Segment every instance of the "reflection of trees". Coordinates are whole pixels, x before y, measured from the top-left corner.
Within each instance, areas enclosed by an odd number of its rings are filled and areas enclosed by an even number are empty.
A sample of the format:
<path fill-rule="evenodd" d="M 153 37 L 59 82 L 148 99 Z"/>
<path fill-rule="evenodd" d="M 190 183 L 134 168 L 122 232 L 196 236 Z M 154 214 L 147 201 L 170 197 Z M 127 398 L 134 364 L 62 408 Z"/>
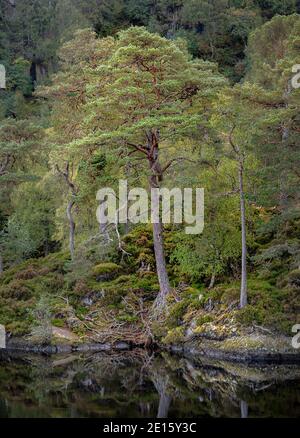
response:
<path fill-rule="evenodd" d="M 247 402 L 246 402 L 242 400 L 241 400 L 240 404 L 241 408 L 241 418 L 248 418 L 248 406 Z"/>
<path fill-rule="evenodd" d="M 279 394 L 278 386 L 270 384 L 276 379 L 283 382 L 294 375 L 285 368 L 275 367 L 263 369 L 257 369 L 246 366 L 204 361 L 197 362 L 164 353 L 153 356 L 142 349 L 114 354 L 102 353 L 84 355 L 54 356 L 50 358 L 38 356 L 18 357 L 9 362 L 8 358 L 1 360 L 0 375 L 0 391 L 2 400 L 7 400 L 5 412 L 19 412 L 25 415 L 29 410 L 37 415 L 78 417 L 82 416 L 111 417 L 146 417 L 153 418 L 209 416 L 220 417 L 243 417 L 260 415 L 271 416 L 275 405 L 278 412 L 286 410 L 288 416 L 294 409 L 286 407 L 299 402 L 295 385 L 292 390 L 286 385 L 281 385 Z"/>
<path fill-rule="evenodd" d="M 163 373 L 154 373 L 154 375 L 152 375 L 152 380 L 157 391 L 159 395 L 159 404 L 158 409 L 157 418 L 168 418 L 168 415 L 170 406 L 172 399 L 168 392 L 169 381 L 169 377 L 167 374 Z"/>

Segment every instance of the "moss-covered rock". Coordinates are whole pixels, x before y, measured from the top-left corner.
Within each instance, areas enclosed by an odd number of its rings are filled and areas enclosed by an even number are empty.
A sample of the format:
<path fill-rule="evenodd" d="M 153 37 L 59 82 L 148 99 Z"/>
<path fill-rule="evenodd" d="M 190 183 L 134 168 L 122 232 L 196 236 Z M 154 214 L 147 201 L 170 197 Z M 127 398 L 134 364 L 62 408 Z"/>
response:
<path fill-rule="evenodd" d="M 101 281 L 108 281 L 113 279 L 117 277 L 118 274 L 121 270 L 120 266 L 114 263 L 103 263 L 96 265 L 93 269 L 93 275 L 96 280 L 100 282 Z"/>
<path fill-rule="evenodd" d="M 175 345 L 184 342 L 185 338 L 185 328 L 183 327 L 177 327 L 168 331 L 166 336 L 162 339 L 163 344 L 170 345 Z"/>

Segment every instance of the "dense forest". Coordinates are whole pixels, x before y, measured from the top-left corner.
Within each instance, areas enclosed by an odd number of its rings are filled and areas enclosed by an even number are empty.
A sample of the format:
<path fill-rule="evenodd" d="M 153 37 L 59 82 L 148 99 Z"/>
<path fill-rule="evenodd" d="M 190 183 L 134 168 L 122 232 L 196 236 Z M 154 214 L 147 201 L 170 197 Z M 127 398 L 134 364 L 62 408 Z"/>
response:
<path fill-rule="evenodd" d="M 300 148 L 300 94 L 295 68 L 300 62 L 300 1 L 294 0 L 0 0 L 0 63 L 6 68 L 6 89 L 0 89 L 0 321 L 12 336 L 25 336 L 35 342 L 47 343 L 62 333 L 71 340 L 120 341 L 143 345 L 153 342 L 178 343 L 197 336 L 217 340 L 227 339 L 228 349 L 240 337 L 254 332 L 289 334 L 299 320 L 300 266 Z M 118 191 L 119 180 L 127 180 L 129 188 L 205 188 L 205 224 L 203 233 L 194 235 L 185 234 L 185 225 L 115 223 L 105 227 L 97 222 L 97 191 L 106 186 Z"/>

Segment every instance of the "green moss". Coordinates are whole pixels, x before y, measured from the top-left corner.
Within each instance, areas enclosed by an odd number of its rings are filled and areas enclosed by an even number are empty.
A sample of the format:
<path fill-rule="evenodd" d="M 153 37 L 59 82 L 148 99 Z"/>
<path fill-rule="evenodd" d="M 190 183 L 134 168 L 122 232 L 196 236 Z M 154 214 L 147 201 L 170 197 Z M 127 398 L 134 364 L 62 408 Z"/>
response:
<path fill-rule="evenodd" d="M 185 336 L 185 331 L 184 327 L 177 327 L 173 329 L 168 331 L 166 336 L 164 337 L 162 341 L 163 343 L 168 345 L 173 344 L 179 344 L 183 342 L 184 342 Z"/>
<path fill-rule="evenodd" d="M 182 293 L 182 297 L 186 299 L 198 299 L 199 301 L 199 297 L 203 296 L 203 291 L 199 290 L 198 288 L 192 287 L 187 287 Z"/>
<path fill-rule="evenodd" d="M 103 263 L 98 265 L 93 268 L 93 273 L 94 277 L 103 277 L 107 276 L 107 278 L 111 278 L 115 275 L 120 271 L 120 266 L 114 263 Z"/>
<path fill-rule="evenodd" d="M 63 319 L 52 319 L 51 321 L 52 325 L 59 328 L 63 328 L 65 325 L 65 323 Z"/>
<path fill-rule="evenodd" d="M 115 284 L 120 284 L 131 283 L 132 279 L 132 275 L 123 275 L 119 276 L 115 281 Z"/>
<path fill-rule="evenodd" d="M 207 314 L 202 316 L 196 320 L 196 325 L 198 326 L 202 326 L 204 324 L 208 323 L 213 322 L 215 318 L 211 315 Z"/>
<path fill-rule="evenodd" d="M 105 287 L 102 289 L 103 293 L 103 295 L 100 301 L 102 305 L 107 305 L 118 306 L 121 302 L 123 297 L 124 297 L 128 294 L 128 290 L 126 288 L 122 287 L 121 288 L 114 286 L 116 285 L 110 285 L 112 286 Z"/>
<path fill-rule="evenodd" d="M 116 317 L 117 321 L 122 322 L 130 323 L 134 323 L 138 322 L 138 317 L 134 315 L 127 314 L 123 314 Z"/>
<path fill-rule="evenodd" d="M 223 304 L 227 305 L 227 306 L 235 302 L 239 301 L 240 297 L 240 288 L 237 286 L 233 286 L 235 287 L 229 287 L 225 289 L 220 300 Z"/>
<path fill-rule="evenodd" d="M 246 337 L 229 338 L 222 342 L 222 349 L 229 351 L 251 350 L 256 350 L 260 348 L 264 348 L 265 346 L 264 342 L 264 338 L 256 337 L 248 337 L 244 336 Z"/>
<path fill-rule="evenodd" d="M 87 314 L 89 310 L 86 307 L 78 305 L 75 308 L 75 312 L 77 317 L 80 319 L 84 319 L 85 315 Z"/>
<path fill-rule="evenodd" d="M 185 313 L 190 303 L 189 300 L 182 300 L 171 307 L 166 323 L 167 328 L 175 328 L 179 326 L 182 322 Z"/>
<path fill-rule="evenodd" d="M 265 314 L 262 310 L 255 307 L 256 306 L 249 305 L 239 311 L 237 315 L 237 320 L 244 325 L 250 325 L 254 323 L 255 322 L 259 324 L 263 323 L 265 319 Z"/>

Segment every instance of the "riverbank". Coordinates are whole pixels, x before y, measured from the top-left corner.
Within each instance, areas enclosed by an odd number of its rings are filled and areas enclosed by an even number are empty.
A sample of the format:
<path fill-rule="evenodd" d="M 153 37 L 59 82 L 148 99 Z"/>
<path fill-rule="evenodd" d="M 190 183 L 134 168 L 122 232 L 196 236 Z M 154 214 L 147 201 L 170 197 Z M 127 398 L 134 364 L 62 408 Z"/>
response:
<path fill-rule="evenodd" d="M 300 364 L 300 350 L 294 349 L 291 344 L 291 338 L 283 336 L 274 337 L 267 335 L 256 334 L 240 337 L 230 338 L 220 341 L 205 339 L 196 339 L 179 344 L 162 345 L 155 344 L 148 350 L 155 351 L 167 351 L 197 360 L 202 358 L 232 362 L 244 363 L 271 364 Z M 142 346 L 126 342 L 104 342 L 106 343 L 86 342 L 78 343 L 54 341 L 51 345 L 37 345 L 20 338 L 8 340 L 6 351 L 2 349 L 2 353 L 9 352 L 18 352 L 53 355 L 58 354 L 67 354 L 77 352 L 114 352 L 131 351 Z"/>
<path fill-rule="evenodd" d="M 126 262 L 113 258 L 91 263 L 82 270 L 73 266 L 68 253 L 55 253 L 43 258 L 28 260 L 4 272 L 0 278 L 0 323 L 6 327 L 8 349 L 50 354 L 78 351 L 119 351 L 138 347 L 155 348 L 232 361 L 299 362 L 300 351 L 292 348 L 293 326 L 300 322 L 298 274 L 294 272 L 291 277 L 287 270 L 277 272 L 272 270 L 267 276 L 256 269 L 249 275 L 248 286 L 249 304 L 241 310 L 239 304 L 240 280 L 224 277 L 210 289 L 205 283 L 194 284 L 176 271 L 176 266 L 171 267 L 173 289 L 167 300 L 167 305 L 159 318 L 153 316 L 153 303 L 159 290 L 157 275 L 152 269 L 154 261 L 151 229 L 139 228 L 124 237 L 124 246 L 131 256 Z M 165 233 L 171 246 L 173 237 L 172 233 Z"/>
<path fill-rule="evenodd" d="M 294 349 L 291 345 L 291 338 L 283 336 L 274 337 L 265 335 L 260 335 L 257 334 L 240 337 L 230 338 L 220 341 L 204 339 L 185 343 L 181 345 L 172 345 L 167 348 L 171 351 L 181 353 L 188 357 L 205 357 L 210 359 L 223 360 L 231 362 L 248 363 L 273 363 L 300 364 L 300 350 Z"/>

